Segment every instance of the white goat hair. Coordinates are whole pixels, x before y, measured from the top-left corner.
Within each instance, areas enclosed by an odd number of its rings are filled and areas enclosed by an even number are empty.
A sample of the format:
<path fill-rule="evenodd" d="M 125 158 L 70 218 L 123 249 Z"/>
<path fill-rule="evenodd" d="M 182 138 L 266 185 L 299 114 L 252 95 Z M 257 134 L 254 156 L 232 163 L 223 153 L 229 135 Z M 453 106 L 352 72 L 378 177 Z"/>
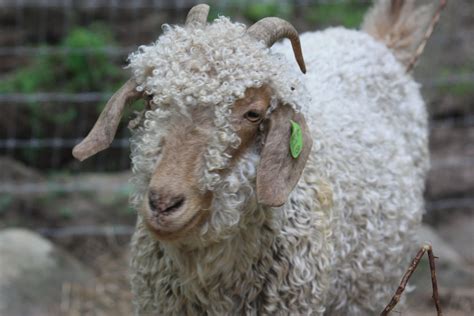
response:
<path fill-rule="evenodd" d="M 186 113 L 187 107 L 199 104 L 217 104 L 215 125 L 221 132 L 207 153 L 208 169 L 202 186 L 215 192 L 211 217 L 193 241 L 179 246 L 157 241 L 151 237 L 140 216 L 132 242 L 131 279 L 137 314 L 144 315 L 372 315 L 382 310 L 396 287 L 412 251 L 414 234 L 423 214 L 424 178 L 428 168 L 427 131 L 427 116 L 418 86 L 387 47 L 363 32 L 337 28 L 305 33 L 300 36 L 308 71 L 304 76 L 296 71 L 289 41 L 274 45 L 271 51 L 246 37 L 244 25 L 221 18 L 198 30 L 170 26 L 155 45 L 143 47 L 131 57 L 131 68 L 139 88 L 153 95 L 156 108 L 146 113 L 143 126 L 136 130 L 132 140 L 132 151 L 135 191 L 132 201 L 136 208 L 143 203 L 151 173 L 159 160 L 160 138 L 165 129 L 166 118 L 174 112 Z M 258 87 L 268 83 L 280 98 L 305 114 L 314 142 L 311 154 L 301 178 L 286 204 L 275 209 L 257 204 L 255 193 L 256 166 L 259 158 L 259 147 L 247 153 L 227 177 L 221 179 L 212 172 L 227 165 L 223 149 L 239 142 L 225 118 L 232 104 L 250 87 Z M 216 70 L 216 77 L 196 77 L 191 67 Z M 189 46 L 195 47 L 189 57 Z"/>

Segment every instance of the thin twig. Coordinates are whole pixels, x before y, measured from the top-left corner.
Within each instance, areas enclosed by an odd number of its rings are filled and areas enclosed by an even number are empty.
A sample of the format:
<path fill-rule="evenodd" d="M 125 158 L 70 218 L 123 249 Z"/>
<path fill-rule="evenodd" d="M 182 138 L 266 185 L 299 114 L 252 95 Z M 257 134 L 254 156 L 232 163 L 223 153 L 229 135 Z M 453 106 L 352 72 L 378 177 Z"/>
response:
<path fill-rule="evenodd" d="M 438 316 L 442 316 L 443 314 L 441 308 L 438 290 L 436 274 L 435 263 L 435 257 L 433 253 L 432 248 L 433 247 L 429 246 L 428 251 L 428 255 L 431 274 L 432 285 L 433 293 L 432 297 L 435 303 L 436 308 Z"/>
<path fill-rule="evenodd" d="M 440 3 L 434 15 L 424 36 L 423 40 L 418 47 L 413 57 L 407 67 L 407 72 L 410 72 L 413 68 L 417 61 L 419 57 L 423 52 L 426 45 L 433 32 L 435 27 L 439 21 L 442 10 L 444 9 L 447 3 L 447 0 L 440 0 Z"/>
<path fill-rule="evenodd" d="M 427 251 L 428 253 L 431 275 L 433 294 L 432 296 L 435 303 L 436 308 L 438 316 L 443 316 L 441 309 L 438 290 L 437 283 L 435 267 L 434 257 L 431 245 L 424 245 L 418 252 L 402 278 L 401 282 L 394 295 L 389 303 L 381 313 L 380 316 L 386 316 L 389 314 L 399 301 L 401 297 L 412 274 L 413 274 L 422 258 Z"/>
<path fill-rule="evenodd" d="M 392 310 L 399 301 L 401 296 L 405 289 L 408 281 L 415 270 L 424 254 L 427 250 L 426 246 L 423 246 L 418 252 L 402 278 L 401 282 L 394 295 L 389 303 L 385 308 L 380 315 L 385 316 Z"/>

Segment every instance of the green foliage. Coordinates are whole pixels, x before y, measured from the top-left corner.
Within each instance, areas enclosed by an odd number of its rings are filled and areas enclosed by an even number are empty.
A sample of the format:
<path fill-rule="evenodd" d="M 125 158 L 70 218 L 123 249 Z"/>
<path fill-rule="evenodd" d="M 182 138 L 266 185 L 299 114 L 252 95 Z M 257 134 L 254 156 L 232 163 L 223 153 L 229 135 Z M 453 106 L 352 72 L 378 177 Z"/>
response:
<path fill-rule="evenodd" d="M 341 25 L 350 28 L 357 28 L 362 23 L 363 17 L 369 6 L 368 4 L 362 4 L 355 1 L 351 1 L 347 2 L 340 2 L 326 3 L 308 8 L 308 9 L 305 15 L 306 20 L 310 22 L 325 26 L 332 25 L 336 26 Z"/>
<path fill-rule="evenodd" d="M 46 92 L 50 91 L 61 92 L 110 91 L 117 87 L 117 83 L 124 80 L 117 67 L 106 54 L 104 48 L 115 45 L 110 32 L 101 25 L 94 25 L 87 29 L 79 27 L 72 30 L 59 45 L 63 52 L 56 54 L 51 54 L 47 47 L 43 48 L 30 65 L 16 71 L 5 80 L 0 83 L 0 92 L 9 93 L 15 92 L 20 93 Z M 44 105 L 31 102 L 27 104 L 31 114 L 31 125 L 34 136 L 41 136 L 41 127 L 46 122 L 65 124 L 72 122 L 77 116 L 77 110 L 70 106 L 61 111 L 52 111 L 46 114 L 44 110 Z"/>
<path fill-rule="evenodd" d="M 217 1 L 211 6 L 208 20 L 212 21 L 220 15 L 228 16 L 234 18 L 239 15 L 244 16 L 251 24 L 265 17 L 272 16 L 280 17 L 286 19 L 290 18 L 294 8 L 292 3 L 289 1 L 282 2 L 277 0 L 269 0 L 256 2 L 252 1 L 230 0 L 225 3 L 225 7 L 222 7 L 222 2 Z"/>
<path fill-rule="evenodd" d="M 0 84 L 0 92 L 9 92 L 30 93 L 40 91 L 82 92 L 87 91 L 109 91 L 116 87 L 114 83 L 120 80 L 120 73 L 117 67 L 110 59 L 104 50 L 106 47 L 113 46 L 114 42 L 108 30 L 99 25 L 94 25 L 89 28 L 76 28 L 71 31 L 58 46 L 63 52 L 56 54 L 51 54 L 45 45 L 29 66 L 16 71 Z"/>
<path fill-rule="evenodd" d="M 289 3 L 280 3 L 276 0 L 269 0 L 271 1 L 249 3 L 247 7 L 246 7 L 244 11 L 244 15 L 250 22 L 255 22 L 265 17 L 271 16 L 275 16 L 280 17 L 286 19 L 292 14 L 293 10 L 293 6 Z"/>
<path fill-rule="evenodd" d="M 1 194 L 0 197 L 0 214 L 7 212 L 10 206 L 12 205 L 13 201 L 14 200 L 12 195 L 6 194 Z"/>
<path fill-rule="evenodd" d="M 94 24 L 89 27 L 78 27 L 73 29 L 55 46 L 41 46 L 38 54 L 33 56 L 29 64 L 6 75 L 0 83 L 0 93 L 19 93 L 26 94 L 38 92 L 72 93 L 87 92 L 112 92 L 125 80 L 125 74 L 105 50 L 106 48 L 116 46 L 111 33 L 107 28 L 99 24 Z M 23 115 L 28 118 L 28 129 L 21 131 L 33 138 L 53 137 L 58 130 L 66 131 L 71 134 L 74 130 L 74 123 L 80 115 L 93 117 L 102 109 L 105 102 L 98 102 L 97 106 L 89 110 L 63 104 L 30 101 L 24 104 L 22 110 Z M 45 153 L 39 148 L 24 148 L 19 151 L 19 158 L 33 165 Z M 67 216 L 67 210 L 63 213 Z"/>
<path fill-rule="evenodd" d="M 73 217 L 73 211 L 71 207 L 64 206 L 59 209 L 59 214 L 61 218 L 65 220 L 72 219 Z"/>
<path fill-rule="evenodd" d="M 0 83 L 0 92 L 9 92 L 32 93 L 41 89 L 42 86 L 46 86 L 50 87 L 54 82 L 54 77 L 53 68 L 47 60 L 47 56 L 41 50 L 33 65 L 17 70 L 13 75 Z"/>
<path fill-rule="evenodd" d="M 472 82 L 468 81 L 463 82 L 458 82 L 441 86 L 442 93 L 449 94 L 458 97 L 463 97 L 467 96 L 474 95 L 474 90 L 472 86 Z M 440 74 L 440 78 L 448 78 L 452 76 L 461 75 L 469 75 L 474 67 L 474 62 L 468 62 L 463 66 L 452 68 L 445 68 L 441 70 Z"/>
<path fill-rule="evenodd" d="M 87 29 L 79 28 L 73 31 L 64 41 L 63 46 L 72 51 L 62 61 L 64 65 L 66 74 L 70 79 L 66 84 L 66 90 L 71 91 L 105 91 L 115 89 L 114 85 L 109 83 L 118 78 L 120 73 L 116 66 L 111 62 L 109 57 L 103 49 L 108 46 L 113 46 L 114 43 L 110 34 L 104 27 L 95 26 L 91 30 Z M 85 54 L 80 50 L 85 49 L 93 50 L 93 53 Z"/>
<path fill-rule="evenodd" d="M 473 94 L 474 90 L 471 82 L 464 82 L 460 83 L 456 83 L 449 86 L 444 87 L 443 90 L 444 91 L 450 94 L 461 97 L 471 95 Z"/>

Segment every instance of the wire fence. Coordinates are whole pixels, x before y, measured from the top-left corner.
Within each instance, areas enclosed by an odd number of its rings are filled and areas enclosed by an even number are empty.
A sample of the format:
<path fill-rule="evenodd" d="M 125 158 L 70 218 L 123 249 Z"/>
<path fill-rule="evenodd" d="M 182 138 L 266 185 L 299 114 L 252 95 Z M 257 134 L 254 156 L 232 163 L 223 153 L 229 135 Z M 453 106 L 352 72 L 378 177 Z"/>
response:
<path fill-rule="evenodd" d="M 48 172 L 74 172 L 79 170 L 96 172 L 125 170 L 129 168 L 129 132 L 123 123 L 109 149 L 80 164 L 71 157 L 71 149 L 88 133 L 101 109 L 116 87 L 126 80 L 125 71 L 119 70 L 126 65 L 127 54 L 136 50 L 139 44 L 149 43 L 157 38 L 164 23 L 183 23 L 189 8 L 201 1 L 181 0 L 170 1 L 162 0 L 0 0 L 0 94 L 0 155 L 18 160 L 30 167 Z M 275 15 L 285 17 L 302 32 L 339 24 L 354 28 L 372 1 L 366 0 L 307 0 L 285 1 L 267 0 L 257 1 L 217 0 L 211 2 L 211 19 L 221 13 L 243 22 L 251 23 L 262 15 Z M 107 192 L 125 197 L 132 188 L 124 182 L 84 181 L 74 177 L 65 177 L 61 180 L 44 177 L 40 179 L 13 180 L 0 183 L 0 215 L 14 200 L 25 217 L 31 216 L 39 199 L 54 195 L 83 195 L 85 200 L 90 192 Z M 31 227 L 41 234 L 51 238 L 130 236 L 135 228 L 130 225 L 84 225 L 77 221 L 62 227 L 51 227 L 45 222 L 38 227 Z M 468 89 L 474 85 L 474 71 L 449 72 L 445 76 L 416 77 L 424 88 L 425 95 L 432 96 L 433 92 Z M 434 212 L 472 208 L 474 199 L 467 195 L 428 200 L 426 204 L 427 209 Z M 431 129 L 469 128 L 474 126 L 474 115 L 462 114 L 431 120 Z M 456 156 L 445 160 L 433 161 L 433 168 L 460 166 L 466 169 L 474 165 L 472 157 Z M 0 163 L 0 172 L 7 168 Z M 131 117 L 128 112 L 124 121 Z"/>
<path fill-rule="evenodd" d="M 131 236 L 136 228 L 132 225 L 74 225 L 60 228 L 42 227 L 34 229 L 39 233 L 47 237 L 56 238 L 83 237 L 99 237 L 106 236 L 104 237 L 121 236 Z M 474 198 L 470 197 L 464 197 L 462 198 L 452 198 L 435 201 L 431 201 L 426 204 L 426 208 L 432 212 L 443 212 L 462 209 L 469 209 L 474 203 Z"/>
<path fill-rule="evenodd" d="M 83 170 L 98 171 L 121 170 L 129 168 L 128 131 L 123 123 L 110 150 L 98 155 L 80 166 L 71 156 L 71 148 L 84 137 L 94 122 L 102 106 L 114 90 L 126 77 L 125 71 L 119 71 L 126 63 L 126 56 L 142 43 L 148 43 L 156 39 L 163 23 L 182 23 L 190 7 L 199 1 L 183 0 L 172 1 L 156 0 L 0 0 L 0 25 L 5 32 L 0 33 L 0 72 L 0 154 L 19 160 L 30 166 L 46 170 Z M 353 23 L 354 16 L 360 18 L 372 1 L 346 0 L 248 1 L 220 0 L 211 2 L 211 15 L 215 17 L 219 14 L 232 15 L 235 19 L 250 22 L 262 13 L 283 16 L 288 19 L 302 31 L 316 29 L 319 24 L 341 24 Z M 450 73 L 442 77 L 418 77 L 427 92 L 454 87 L 474 86 L 474 72 Z M 316 14 L 319 9 L 329 16 L 328 20 L 315 22 L 321 15 Z M 473 120 L 471 116 L 463 119 L 464 124 L 472 126 Z M 347 15 L 348 8 L 353 9 L 351 15 Z"/>

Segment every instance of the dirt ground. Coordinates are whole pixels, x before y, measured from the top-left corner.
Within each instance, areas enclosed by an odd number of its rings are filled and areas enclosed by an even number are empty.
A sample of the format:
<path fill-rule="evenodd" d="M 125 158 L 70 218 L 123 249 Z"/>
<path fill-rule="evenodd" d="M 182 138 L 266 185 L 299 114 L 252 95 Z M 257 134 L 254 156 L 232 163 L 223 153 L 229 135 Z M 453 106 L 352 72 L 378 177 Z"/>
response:
<path fill-rule="evenodd" d="M 64 291 L 59 308 L 59 315 L 69 315 L 73 316 L 80 315 L 131 315 L 133 308 L 131 302 L 131 294 L 127 277 L 128 257 L 128 243 L 127 239 L 117 240 L 96 239 L 94 240 L 83 240 L 75 246 L 79 246 L 72 253 L 78 258 L 83 259 L 86 252 L 90 257 L 85 262 L 96 271 L 97 278 L 95 283 L 87 287 L 81 287 L 65 284 Z M 445 315 L 452 316 L 469 316 L 474 314 L 474 288 L 451 288 L 447 287 L 440 285 L 441 306 Z M 408 308 L 402 311 L 396 307 L 391 315 L 421 316 L 436 315 L 436 310 L 431 295 L 431 289 L 426 286 L 421 286 L 409 293 L 404 294 L 408 301 Z M 429 280 L 430 276 L 424 268 L 416 272 L 417 279 L 422 278 Z"/>
<path fill-rule="evenodd" d="M 0 175 L 2 183 L 14 184 L 18 188 L 25 184 L 32 185 L 38 192 L 20 191 L 14 194 L 1 194 L 0 199 L 0 228 L 13 227 L 23 227 L 41 233 L 59 247 L 65 250 L 94 272 L 95 278 L 89 285 L 63 284 L 62 293 L 54 314 L 71 316 L 82 315 L 133 315 L 132 301 L 128 276 L 128 264 L 129 242 L 136 216 L 134 211 L 128 207 L 128 190 L 125 186 L 129 173 L 65 175 L 45 175 L 11 160 L 0 161 L 7 171 Z M 459 286 L 459 277 L 449 275 L 440 281 L 440 289 L 441 303 L 446 315 L 474 315 L 474 284 Z M 408 310 L 400 311 L 396 307 L 392 315 L 436 315 L 435 307 L 431 298 L 430 277 L 428 263 L 425 259 L 412 277 L 417 288 L 406 294 L 409 305 Z M 53 183 L 63 189 L 73 185 L 79 188 L 90 188 L 87 190 L 65 190 L 58 192 L 49 192 L 40 188 L 50 188 Z M 97 229 L 112 226 L 126 228 L 121 231 L 105 230 Z M 474 272 L 473 265 L 471 264 L 462 268 Z M 90 190 L 93 185 L 98 186 L 101 190 Z M 440 265 L 441 272 L 446 268 Z"/>

